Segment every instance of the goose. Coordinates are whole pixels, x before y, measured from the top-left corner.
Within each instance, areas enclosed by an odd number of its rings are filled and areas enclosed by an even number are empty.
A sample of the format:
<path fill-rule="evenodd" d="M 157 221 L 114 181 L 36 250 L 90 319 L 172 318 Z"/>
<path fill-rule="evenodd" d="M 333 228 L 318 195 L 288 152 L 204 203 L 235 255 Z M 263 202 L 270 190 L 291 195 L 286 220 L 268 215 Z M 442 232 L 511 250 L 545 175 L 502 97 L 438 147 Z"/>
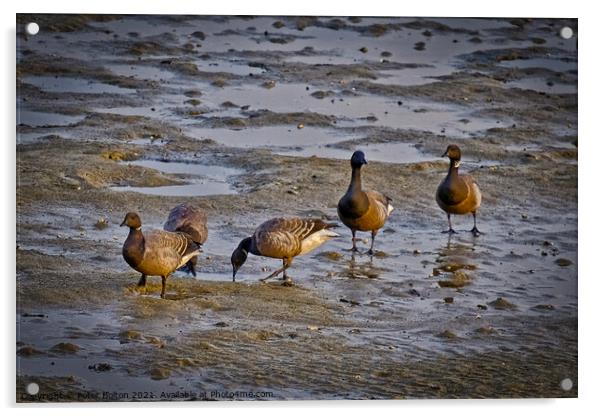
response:
<path fill-rule="evenodd" d="M 138 287 L 146 287 L 146 276 L 161 276 L 162 280 L 161 298 L 165 298 L 166 279 L 176 270 L 184 265 L 193 257 L 200 253 L 200 248 L 187 233 L 172 232 L 161 230 L 154 230 L 144 233 L 141 229 L 142 224 L 139 215 L 133 212 L 128 212 L 120 226 L 129 226 L 129 233 L 123 245 L 122 254 L 126 262 L 135 270 L 142 274 L 138 283 Z"/>
<path fill-rule="evenodd" d="M 282 259 L 284 266 L 260 281 L 265 281 L 283 272 L 284 285 L 292 285 L 292 280 L 285 272 L 291 264 L 294 257 L 306 254 L 310 252 L 327 241 L 339 235 L 331 230 L 338 224 L 327 223 L 319 219 L 308 219 L 296 217 L 291 218 L 273 218 L 261 224 L 254 232 L 252 236 L 243 239 L 232 253 L 231 260 L 233 271 L 233 282 L 237 272 L 246 260 L 249 253 L 260 256 Z"/>
<path fill-rule="evenodd" d="M 350 184 L 344 196 L 340 199 L 337 209 L 340 220 L 352 231 L 352 252 L 358 251 L 356 244 L 356 231 L 371 231 L 371 244 L 368 254 L 373 256 L 374 241 L 379 229 L 383 227 L 394 208 L 391 204 L 392 199 L 374 190 L 362 190 L 361 177 L 361 167 L 367 163 L 363 151 L 355 151 L 351 158 L 352 175 Z"/>
<path fill-rule="evenodd" d="M 201 245 L 205 243 L 208 236 L 207 219 L 207 215 L 205 211 L 199 207 L 185 203 L 175 206 L 170 212 L 168 218 L 162 229 L 172 232 L 182 232 L 188 234 L 196 244 Z M 197 261 L 197 256 L 193 256 L 186 264 L 185 270 L 196 277 L 196 272 L 195 268 Z"/>
<path fill-rule="evenodd" d="M 450 161 L 448 173 L 439 186 L 436 193 L 436 200 L 440 208 L 447 213 L 449 229 L 442 232 L 451 234 L 456 233 L 451 224 L 451 214 L 455 214 L 462 215 L 472 213 L 474 222 L 474 225 L 471 231 L 476 237 L 481 234 L 476 225 L 476 214 L 481 202 L 481 192 L 477 183 L 470 175 L 461 175 L 457 173 L 461 162 L 461 149 L 456 145 L 453 144 L 448 146 L 442 157 L 448 157 Z"/>

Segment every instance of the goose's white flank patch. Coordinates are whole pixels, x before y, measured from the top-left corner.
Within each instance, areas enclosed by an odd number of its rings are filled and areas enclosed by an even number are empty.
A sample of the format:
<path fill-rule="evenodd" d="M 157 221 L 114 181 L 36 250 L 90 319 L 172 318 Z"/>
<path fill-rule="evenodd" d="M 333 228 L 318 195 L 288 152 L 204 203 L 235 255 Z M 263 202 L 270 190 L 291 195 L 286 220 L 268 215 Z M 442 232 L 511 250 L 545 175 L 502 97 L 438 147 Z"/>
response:
<path fill-rule="evenodd" d="M 300 255 L 308 253 L 332 238 L 340 236 L 338 234 L 328 229 L 324 229 L 312 234 L 306 238 L 302 242 L 302 246 Z"/>

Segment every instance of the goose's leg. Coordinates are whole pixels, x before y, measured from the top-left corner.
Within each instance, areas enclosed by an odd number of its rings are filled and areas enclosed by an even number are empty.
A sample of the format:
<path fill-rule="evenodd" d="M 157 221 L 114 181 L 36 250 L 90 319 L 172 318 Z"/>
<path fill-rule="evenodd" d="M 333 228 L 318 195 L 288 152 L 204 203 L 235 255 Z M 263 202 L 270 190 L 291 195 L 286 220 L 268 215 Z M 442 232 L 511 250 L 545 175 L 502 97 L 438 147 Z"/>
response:
<path fill-rule="evenodd" d="M 356 230 L 351 230 L 352 232 L 352 246 L 351 251 L 353 252 L 357 252 L 359 251 L 356 246 Z"/>
<path fill-rule="evenodd" d="M 194 277 L 196 277 L 196 273 L 195 266 L 197 262 L 197 257 L 192 257 L 187 263 L 187 272 L 191 273 Z"/>
<path fill-rule="evenodd" d="M 263 282 L 268 280 L 272 278 L 277 276 L 279 274 L 285 270 L 285 267 L 283 267 L 279 269 L 273 272 L 273 273 L 266 277 L 259 280 Z"/>
<path fill-rule="evenodd" d="M 165 298 L 166 281 L 168 276 L 162 276 L 162 288 L 160 297 L 163 299 Z"/>
<path fill-rule="evenodd" d="M 283 258 L 283 285 L 286 286 L 292 286 L 292 278 L 286 274 L 286 271 L 291 264 L 292 263 L 292 259 L 285 258 L 284 260 Z"/>
<path fill-rule="evenodd" d="M 456 232 L 457 231 L 453 230 L 451 222 L 451 217 L 450 213 L 447 213 L 448 222 L 449 228 L 447 231 L 443 231 L 442 233 L 456 234 Z"/>
<path fill-rule="evenodd" d="M 371 244 L 370 248 L 367 253 L 368 255 L 372 256 L 374 255 L 374 251 L 373 249 L 376 235 L 377 235 L 378 230 L 373 230 L 371 233 Z"/>
<path fill-rule="evenodd" d="M 472 232 L 474 236 L 478 236 L 482 233 L 478 230 L 476 223 L 476 211 L 472 212 L 473 215 L 474 225 L 471 231 Z"/>
<path fill-rule="evenodd" d="M 146 285 L 146 275 L 144 274 L 142 274 L 140 279 L 139 280 L 137 284 L 138 287 L 145 287 Z"/>

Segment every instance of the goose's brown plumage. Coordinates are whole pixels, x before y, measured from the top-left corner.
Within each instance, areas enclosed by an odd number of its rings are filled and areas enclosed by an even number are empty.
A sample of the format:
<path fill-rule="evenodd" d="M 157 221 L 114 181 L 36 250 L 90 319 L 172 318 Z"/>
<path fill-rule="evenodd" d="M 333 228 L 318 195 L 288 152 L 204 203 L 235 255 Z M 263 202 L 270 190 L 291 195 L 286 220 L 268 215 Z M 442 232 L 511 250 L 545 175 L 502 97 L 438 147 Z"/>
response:
<path fill-rule="evenodd" d="M 162 276 L 162 286 L 161 297 L 164 298 L 167 278 L 176 270 L 184 265 L 194 256 L 200 253 L 199 245 L 193 241 L 191 237 L 185 233 L 154 230 L 144 233 L 141 229 L 141 221 L 137 213 L 127 213 L 121 225 L 129 227 L 130 231 L 123 245 L 122 252 L 124 258 L 131 267 L 142 274 L 138 286 L 146 286 L 146 276 Z"/>
<path fill-rule="evenodd" d="M 330 230 L 337 224 L 326 223 L 320 219 L 308 219 L 293 217 L 291 218 L 276 218 L 266 221 L 257 228 L 251 237 L 244 238 L 232 254 L 233 276 L 233 281 L 237 271 L 246 260 L 248 253 L 260 256 L 283 259 L 283 267 L 262 280 L 266 280 L 277 275 L 282 271 L 284 280 L 290 282 L 285 270 L 290 266 L 294 257 L 308 253 L 330 239 L 339 235 Z"/>
<path fill-rule="evenodd" d="M 351 158 L 352 176 L 350 184 L 346 193 L 339 201 L 337 209 L 339 217 L 344 224 L 352 230 L 352 250 L 357 252 L 355 233 L 358 231 L 371 231 L 371 246 L 368 253 L 373 254 L 374 241 L 379 229 L 383 227 L 393 209 L 390 198 L 376 191 L 370 190 L 363 190 L 361 182 L 361 169 L 362 165 L 367 164 L 364 154 L 360 151 L 355 151 Z"/>
<path fill-rule="evenodd" d="M 462 215 L 472 213 L 473 215 L 474 225 L 472 231 L 474 235 L 479 235 L 480 233 L 476 225 L 476 214 L 481 204 L 481 192 L 477 183 L 471 176 L 466 174 L 460 175 L 458 171 L 461 159 L 461 153 L 460 148 L 456 145 L 449 145 L 442 157 L 448 156 L 450 160 L 450 166 L 447 175 L 440 184 L 436 193 L 436 200 L 441 209 L 447 213 L 449 229 L 444 232 L 451 233 L 455 233 L 451 224 L 451 214 Z"/>
<path fill-rule="evenodd" d="M 185 203 L 175 206 L 170 212 L 167 220 L 163 227 L 165 231 L 178 232 L 182 232 L 188 234 L 194 242 L 200 245 L 205 243 L 208 236 L 207 219 L 207 215 L 205 211 L 199 207 Z M 197 261 L 197 255 L 190 259 L 186 265 L 186 271 L 191 273 L 196 276 L 195 268 Z"/>

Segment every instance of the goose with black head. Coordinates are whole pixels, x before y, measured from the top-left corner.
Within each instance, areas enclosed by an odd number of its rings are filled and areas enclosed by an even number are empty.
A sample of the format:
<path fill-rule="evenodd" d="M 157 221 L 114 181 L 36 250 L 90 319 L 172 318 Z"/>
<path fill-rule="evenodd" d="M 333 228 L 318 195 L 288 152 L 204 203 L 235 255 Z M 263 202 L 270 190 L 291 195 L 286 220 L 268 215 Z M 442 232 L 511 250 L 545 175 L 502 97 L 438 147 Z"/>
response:
<path fill-rule="evenodd" d="M 461 163 L 461 150 L 457 145 L 453 144 L 448 146 L 442 157 L 448 157 L 450 162 L 447 176 L 443 180 L 440 184 L 436 192 L 436 200 L 440 208 L 447 213 L 449 229 L 443 233 L 456 233 L 451 224 L 451 214 L 462 215 L 471 213 L 473 216 L 474 225 L 471 231 L 475 236 L 481 235 L 476 223 L 476 215 L 481 203 L 481 192 L 477 183 L 470 175 L 458 173 L 459 167 Z"/>
<path fill-rule="evenodd" d="M 320 219 L 292 217 L 293 218 L 275 218 L 262 223 L 254 232 L 252 236 L 243 239 L 232 253 L 231 260 L 233 271 L 233 282 L 238 271 L 247 259 L 249 253 L 259 256 L 282 259 L 284 266 L 260 281 L 265 281 L 282 273 L 285 285 L 292 285 L 292 280 L 286 272 L 294 257 L 309 253 L 327 241 L 340 235 L 331 230 L 338 224 L 328 223 Z"/>
<path fill-rule="evenodd" d="M 131 212 L 126 214 L 121 226 L 129 226 L 129 233 L 122 247 L 122 254 L 126 262 L 135 270 L 142 274 L 138 283 L 138 287 L 146 287 L 146 276 L 161 276 L 162 280 L 161 298 L 165 298 L 166 280 L 176 270 L 184 265 L 193 257 L 200 253 L 200 247 L 188 234 L 180 232 L 172 232 L 161 230 L 153 230 L 143 233 L 141 219 L 137 213 Z"/>
<path fill-rule="evenodd" d="M 371 232 L 371 244 L 368 254 L 374 254 L 374 241 L 379 229 L 384 226 L 394 208 L 391 204 L 391 198 L 379 192 L 371 190 L 362 190 L 361 172 L 362 166 L 367 164 L 363 151 L 355 151 L 350 159 L 352 172 L 351 179 L 347 191 L 339 201 L 337 209 L 339 217 L 346 226 L 351 229 L 352 235 L 352 251 L 358 251 L 356 245 L 356 231 Z"/>

